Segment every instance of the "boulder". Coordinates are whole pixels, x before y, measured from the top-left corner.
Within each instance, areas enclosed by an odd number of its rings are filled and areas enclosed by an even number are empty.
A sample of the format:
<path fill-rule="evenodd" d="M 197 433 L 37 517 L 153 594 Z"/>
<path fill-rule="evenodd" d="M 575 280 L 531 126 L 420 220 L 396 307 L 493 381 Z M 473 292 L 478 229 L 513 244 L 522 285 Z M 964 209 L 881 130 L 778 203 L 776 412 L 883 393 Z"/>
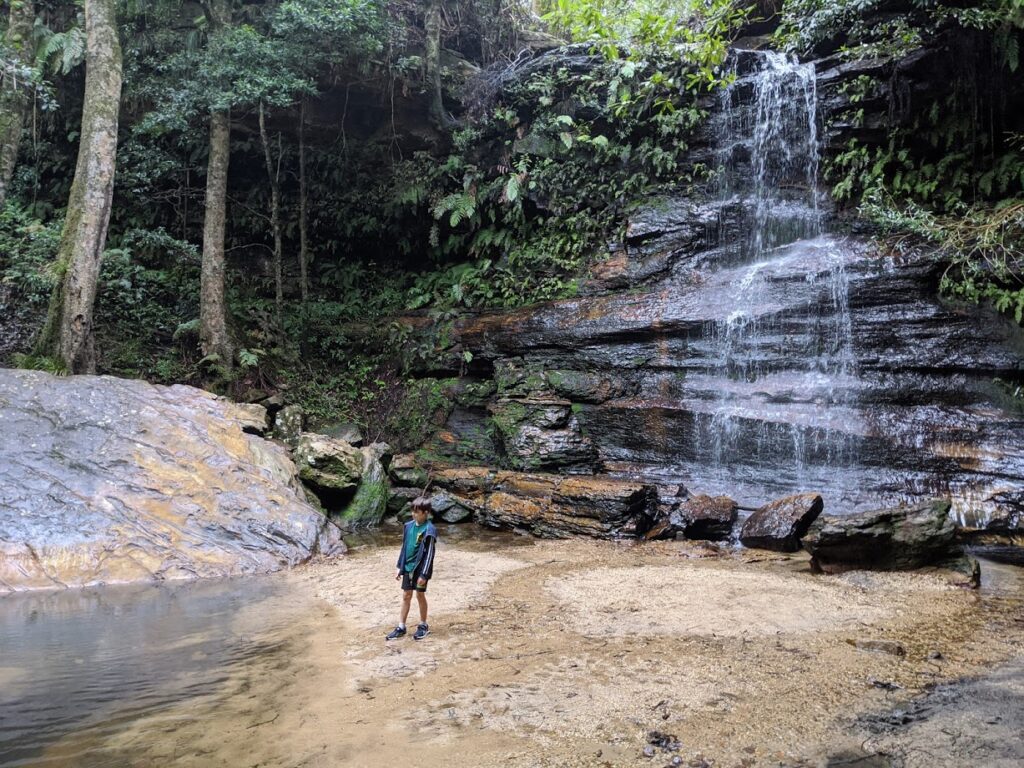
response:
<path fill-rule="evenodd" d="M 955 526 L 949 516 L 950 504 L 949 500 L 934 500 L 926 503 L 875 510 L 846 517 L 821 518 L 803 538 L 803 546 L 812 556 L 812 568 L 820 572 L 833 573 L 856 569 L 893 570 L 908 570 L 931 566 L 947 567 L 970 574 L 974 571 L 977 563 L 964 559 L 962 549 L 957 542 Z"/>
<path fill-rule="evenodd" d="M 398 516 L 408 518 L 409 516 L 406 512 L 411 510 L 411 504 L 413 500 L 418 497 L 421 493 L 420 489 L 390 486 L 387 501 L 387 513 Z"/>
<path fill-rule="evenodd" d="M 0 573 L 0 592 L 52 587 L 64 587 L 267 572 L 306 561 L 315 554 L 344 552 L 337 529 L 303 499 L 292 461 L 283 447 L 246 432 L 232 404 L 201 390 L 184 386 L 163 387 L 141 381 L 92 376 L 57 377 L 38 371 L 0 370 Z"/>
<path fill-rule="evenodd" d="M 465 500 L 445 491 L 441 491 L 431 495 L 431 506 L 435 520 L 439 519 L 447 523 L 460 523 L 472 519 L 475 509 Z"/>
<path fill-rule="evenodd" d="M 738 510 L 737 503 L 731 498 L 724 496 L 711 497 L 706 495 L 700 495 L 682 500 L 670 516 L 669 521 L 676 530 L 682 532 L 687 539 L 710 540 L 722 540 L 730 538 L 737 518 Z"/>
<path fill-rule="evenodd" d="M 426 485 L 428 477 L 428 471 L 416 458 L 413 454 L 400 454 L 393 457 L 388 468 L 389 477 L 398 485 L 407 486 L 417 486 L 422 489 Z"/>
<path fill-rule="evenodd" d="M 786 497 L 773 501 L 759 508 L 744 523 L 740 532 L 740 541 L 745 547 L 765 549 L 784 552 L 794 552 L 800 550 L 800 540 L 823 510 L 823 501 L 820 495 L 813 493 L 805 493 Z"/>
<path fill-rule="evenodd" d="M 382 443 L 375 443 L 370 446 L 357 450 L 361 456 L 361 469 L 355 494 L 340 515 L 340 524 L 347 529 L 376 525 L 382 520 L 387 510 L 387 505 L 390 492 L 390 485 L 387 474 L 381 459 L 388 454 L 389 447 Z"/>
<path fill-rule="evenodd" d="M 364 455 L 358 449 L 343 441 L 314 433 L 303 433 L 299 436 L 294 452 L 294 458 L 299 470 L 299 476 L 314 492 L 328 509 L 338 509 L 351 495 L 362 477 L 364 465 Z"/>
<path fill-rule="evenodd" d="M 304 414 L 300 405 L 286 405 L 276 413 L 272 436 L 294 449 L 303 431 L 304 423 Z"/>
<path fill-rule="evenodd" d="M 361 446 L 364 439 L 359 426 L 353 423 L 340 423 L 324 428 L 321 432 L 330 437 L 344 441 L 356 447 Z"/>

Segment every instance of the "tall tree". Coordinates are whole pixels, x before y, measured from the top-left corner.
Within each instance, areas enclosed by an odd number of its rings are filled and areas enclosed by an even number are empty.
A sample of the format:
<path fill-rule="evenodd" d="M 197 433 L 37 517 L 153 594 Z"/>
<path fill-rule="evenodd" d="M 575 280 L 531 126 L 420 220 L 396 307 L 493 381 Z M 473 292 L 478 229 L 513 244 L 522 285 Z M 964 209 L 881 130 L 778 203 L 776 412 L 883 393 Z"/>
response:
<path fill-rule="evenodd" d="M 275 304 L 276 318 L 280 321 L 283 302 L 283 249 L 280 216 L 280 165 L 281 159 L 280 132 L 278 136 L 278 155 L 276 165 L 272 156 L 266 125 L 264 101 L 260 100 L 258 107 L 258 123 L 270 190 L 270 213 L 273 238 L 273 263 L 275 283 Z"/>
<path fill-rule="evenodd" d="M 225 298 L 225 236 L 228 169 L 230 156 L 230 109 L 215 106 L 211 112 L 201 271 L 200 304 L 200 344 L 204 355 L 217 357 L 223 369 L 229 372 L 233 365 L 233 349 L 227 326 L 227 310 Z M 219 34 L 231 25 L 232 0 L 212 0 L 204 6 L 210 31 Z"/>
<path fill-rule="evenodd" d="M 37 345 L 38 352 L 59 358 L 69 373 L 94 373 L 96 366 L 93 329 L 93 313 L 101 262 L 109 223 L 114 182 L 122 75 L 122 55 L 117 26 L 116 0 L 85 0 L 86 54 L 85 90 L 78 156 L 56 263 L 61 277 L 52 296 L 46 325 Z"/>
<path fill-rule="evenodd" d="M 426 13 L 425 22 L 426 41 L 425 46 L 425 62 L 426 76 L 430 102 L 429 112 L 431 118 L 437 126 L 444 127 L 448 121 L 443 102 L 441 67 L 442 0 L 430 0 Z"/>
<path fill-rule="evenodd" d="M 33 62 L 31 38 L 35 15 L 35 8 L 32 0 L 11 0 L 8 24 L 3 43 L 9 58 L 4 58 L 2 76 L 0 80 L 0 207 L 4 204 L 15 168 L 24 125 L 29 110 L 31 90 L 30 74 Z"/>

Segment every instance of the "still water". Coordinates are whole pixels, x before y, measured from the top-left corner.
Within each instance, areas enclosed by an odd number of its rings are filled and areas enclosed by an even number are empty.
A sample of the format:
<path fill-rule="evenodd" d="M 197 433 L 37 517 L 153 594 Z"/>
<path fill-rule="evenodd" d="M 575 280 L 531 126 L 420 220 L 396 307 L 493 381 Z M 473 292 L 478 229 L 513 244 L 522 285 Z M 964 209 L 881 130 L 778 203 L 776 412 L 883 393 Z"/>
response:
<path fill-rule="evenodd" d="M 99 766 L 120 764 L 103 746 L 132 723 L 191 698 L 204 700 L 204 708 L 216 706 L 217 694 L 232 675 L 259 662 L 263 665 L 287 650 L 291 628 L 312 609 L 312 598 L 304 598 L 282 577 L 246 578 L 149 586 L 129 586 L 14 595 L 0 598 L 0 766 Z"/>

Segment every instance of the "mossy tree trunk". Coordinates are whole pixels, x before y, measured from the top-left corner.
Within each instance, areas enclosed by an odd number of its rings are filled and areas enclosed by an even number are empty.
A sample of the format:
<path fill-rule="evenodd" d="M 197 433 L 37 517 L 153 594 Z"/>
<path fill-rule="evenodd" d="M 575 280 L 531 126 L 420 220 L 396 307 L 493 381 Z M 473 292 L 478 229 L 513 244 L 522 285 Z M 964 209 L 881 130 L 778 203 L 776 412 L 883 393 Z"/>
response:
<path fill-rule="evenodd" d="M 223 371 L 228 374 L 233 367 L 233 349 L 227 326 L 227 308 L 225 298 L 225 238 L 227 187 L 230 150 L 230 113 L 226 110 L 215 110 L 211 113 L 201 268 L 200 305 L 200 345 L 204 356 L 216 356 Z M 231 21 L 231 0 L 213 0 L 203 6 L 211 29 L 215 32 L 229 25 Z"/>
<path fill-rule="evenodd" d="M 0 206 L 4 205 L 15 168 L 24 125 L 29 111 L 31 91 L 28 83 L 19 75 L 5 77 L 0 85 Z M 8 26 L 4 36 L 4 44 L 16 54 L 16 62 L 27 69 L 33 62 L 31 35 L 35 18 L 35 8 L 32 0 L 11 0 L 10 5 Z"/>
<path fill-rule="evenodd" d="M 448 121 L 443 102 L 440 56 L 441 52 L 442 0 L 429 0 L 425 21 L 426 44 L 425 49 L 425 65 L 427 84 L 430 101 L 429 115 L 432 120 L 437 126 L 444 127 Z"/>
<path fill-rule="evenodd" d="M 93 330 L 93 314 L 102 257 L 109 223 L 115 172 L 119 111 L 122 82 L 122 56 L 117 27 L 116 0 L 85 0 L 86 51 L 86 74 L 83 114 L 78 157 L 57 259 L 58 268 L 62 276 L 52 297 L 46 326 L 36 350 L 58 358 L 69 373 L 94 373 L 96 365 Z"/>
<path fill-rule="evenodd" d="M 270 215 L 273 238 L 273 263 L 275 282 L 275 310 L 278 321 L 280 321 L 283 302 L 283 253 L 282 234 L 280 222 L 280 146 L 278 153 L 278 161 L 276 170 L 271 150 L 266 127 L 264 103 L 260 101 L 258 109 L 258 119 L 261 142 L 263 147 L 265 163 L 270 187 Z"/>
<path fill-rule="evenodd" d="M 225 371 L 230 371 L 233 365 L 233 350 L 227 327 L 227 311 L 225 299 L 225 240 L 227 184 L 230 150 L 230 114 L 224 110 L 211 113 L 201 272 L 200 307 L 200 343 L 204 356 L 216 355 Z"/>
<path fill-rule="evenodd" d="M 304 306 L 308 301 L 309 291 L 308 268 L 309 264 L 308 243 L 308 195 L 306 169 L 305 136 L 306 101 L 303 97 L 300 110 L 300 121 L 298 131 L 299 195 L 299 237 L 300 241 L 299 254 L 300 282 L 301 299 Z"/>

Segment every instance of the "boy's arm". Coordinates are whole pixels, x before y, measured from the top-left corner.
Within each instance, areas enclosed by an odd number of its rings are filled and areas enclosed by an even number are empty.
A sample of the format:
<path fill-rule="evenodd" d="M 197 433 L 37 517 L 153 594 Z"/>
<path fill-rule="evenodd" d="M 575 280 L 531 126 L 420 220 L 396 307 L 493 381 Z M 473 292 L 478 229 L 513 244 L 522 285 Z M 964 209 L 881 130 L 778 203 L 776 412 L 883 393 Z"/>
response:
<path fill-rule="evenodd" d="M 420 577 L 424 580 L 428 580 L 432 577 L 432 573 L 434 561 L 436 538 L 435 536 L 428 536 L 425 541 L 425 551 L 423 557 L 423 563 L 420 572 Z"/>

